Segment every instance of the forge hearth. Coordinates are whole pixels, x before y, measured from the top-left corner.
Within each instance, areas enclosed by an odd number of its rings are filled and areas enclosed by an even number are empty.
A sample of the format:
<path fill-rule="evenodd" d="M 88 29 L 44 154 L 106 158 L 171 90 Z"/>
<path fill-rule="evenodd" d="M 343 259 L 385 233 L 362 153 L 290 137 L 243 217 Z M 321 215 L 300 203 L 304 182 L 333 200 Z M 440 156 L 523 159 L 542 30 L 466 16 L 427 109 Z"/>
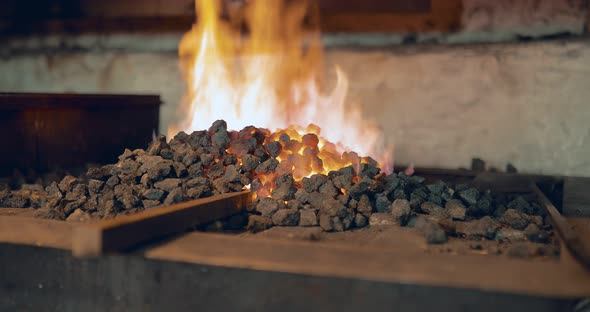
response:
<path fill-rule="evenodd" d="M 464 173 L 464 177 L 442 176 L 438 179 L 402 172 L 389 174 L 382 172 L 375 161 L 352 152 L 338 153 L 337 148 L 317 135 L 318 128 L 309 127 L 315 134 L 282 129 L 274 133 L 250 126 L 238 131 L 229 131 L 225 121 L 219 119 L 208 129 L 188 134 L 181 132 L 168 142 L 164 136 L 155 137 L 147 149 L 125 150 L 117 163 L 91 168 L 81 177 L 67 176 L 48 185 L 26 184 L 19 190 L 0 191 L 0 207 L 29 208 L 30 213 L 42 218 L 83 222 L 115 218 L 119 215 L 143 215 L 174 208 L 184 202 L 210 198 L 214 200 L 221 195 L 250 189 L 254 198 L 246 206 L 246 210 L 221 220 L 210 218 L 211 224 L 194 224 L 205 230 L 258 233 L 277 227 L 312 228 L 311 233 L 306 229 L 300 230 L 304 237 L 309 233 L 311 239 L 329 239 L 339 236 L 321 233 L 352 231 L 359 237 L 371 237 L 374 229 L 392 226 L 407 228 L 409 232 L 420 234 L 426 244 L 444 244 L 451 240 L 467 241 L 471 249 L 492 254 L 505 254 L 518 257 L 558 257 L 559 243 L 550 220 L 534 194 L 515 189 L 508 193 L 479 188 L 468 179 L 469 175 Z M 264 233 L 270 235 L 282 231 L 275 230 Z M 107 247 L 97 247 L 99 252 Z"/>

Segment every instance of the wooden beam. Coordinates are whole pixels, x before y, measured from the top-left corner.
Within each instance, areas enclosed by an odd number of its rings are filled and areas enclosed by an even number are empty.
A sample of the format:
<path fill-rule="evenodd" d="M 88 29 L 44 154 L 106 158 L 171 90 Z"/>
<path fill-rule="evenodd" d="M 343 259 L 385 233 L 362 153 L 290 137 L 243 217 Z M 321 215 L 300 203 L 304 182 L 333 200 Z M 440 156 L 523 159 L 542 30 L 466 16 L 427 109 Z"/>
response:
<path fill-rule="evenodd" d="M 74 228 L 72 242 L 72 251 L 75 256 L 97 256 L 103 253 L 125 250 L 145 242 L 181 232 L 192 227 L 205 224 L 237 213 L 244 210 L 251 199 L 250 190 L 241 192 L 224 194 L 149 210 L 134 214 L 119 217 L 109 220 L 104 220 L 99 222 L 79 225 Z"/>
<path fill-rule="evenodd" d="M 226 267 L 340 278 L 347 278 L 391 283 L 477 289 L 485 291 L 495 291 L 562 298 L 566 297 L 573 298 L 590 296 L 590 273 L 575 263 L 564 265 L 558 261 L 536 261 L 528 259 L 512 259 L 500 256 L 458 255 L 439 253 L 411 252 L 404 248 L 391 250 L 370 246 L 361 247 L 327 242 L 310 242 L 254 237 L 241 237 L 228 235 L 193 232 L 162 245 L 146 250 L 144 254 L 147 258 Z M 399 244 L 414 244 L 412 241 Z"/>
<path fill-rule="evenodd" d="M 416 1 L 402 0 L 391 1 L 379 0 L 364 1 L 348 0 L 343 1 L 323 0 L 319 3 L 320 9 L 320 20 L 321 30 L 326 33 L 343 32 L 357 33 L 368 32 L 391 33 L 444 32 L 458 31 L 461 25 L 462 5 L 462 0 L 420 0 Z M 170 10 L 167 14 L 151 15 L 149 9 L 143 16 L 134 11 L 116 10 L 106 10 L 102 5 L 97 12 L 84 12 L 84 15 L 67 15 L 60 18 L 53 16 L 42 16 L 34 19 L 17 16 L 0 18 L 0 35 L 61 34 L 108 33 L 162 33 L 179 32 L 183 33 L 189 30 L 195 21 L 195 17 L 192 9 Z M 119 5 L 124 8 L 134 7 L 127 5 Z"/>
<path fill-rule="evenodd" d="M 571 253 L 574 258 L 590 272 L 590 248 L 577 234 L 572 227 L 551 202 L 537 186 L 533 183 L 532 188 L 537 197 L 537 200 L 545 207 L 550 217 L 553 224 L 557 230 L 561 239 L 564 241 L 565 245 Z"/>
<path fill-rule="evenodd" d="M 4 243 L 28 245 L 52 248 L 67 249 L 71 249 L 71 236 L 72 234 L 71 223 L 62 221 L 50 220 L 16 216 L 0 216 L 0 242 Z"/>

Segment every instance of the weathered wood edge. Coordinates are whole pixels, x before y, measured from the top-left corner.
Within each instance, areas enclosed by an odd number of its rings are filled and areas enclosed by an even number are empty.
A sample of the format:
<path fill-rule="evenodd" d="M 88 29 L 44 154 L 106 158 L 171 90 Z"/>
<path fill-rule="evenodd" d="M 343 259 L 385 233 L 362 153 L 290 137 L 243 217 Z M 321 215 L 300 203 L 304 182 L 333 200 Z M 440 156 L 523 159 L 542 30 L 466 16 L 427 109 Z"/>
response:
<path fill-rule="evenodd" d="M 145 242 L 181 232 L 189 228 L 211 222 L 218 219 L 230 216 L 244 210 L 251 199 L 251 191 L 243 191 L 234 193 L 223 194 L 164 207 L 147 210 L 139 213 L 93 223 L 83 223 L 74 227 L 72 235 L 72 253 L 76 256 L 97 256 L 106 252 L 121 251 Z"/>
<path fill-rule="evenodd" d="M 386 250 L 374 247 L 354 248 L 348 246 L 316 242 L 287 241 L 280 239 L 253 237 L 238 237 L 229 235 L 192 232 L 165 244 L 147 249 L 144 253 L 145 258 L 217 266 L 341 278 L 350 278 L 384 282 L 474 289 L 559 298 L 576 298 L 590 296 L 590 273 L 575 263 L 565 264 L 559 261 L 534 261 L 496 257 L 492 258 L 478 255 L 449 255 L 445 254 L 405 253 L 398 250 Z"/>
<path fill-rule="evenodd" d="M 538 200 L 547 211 L 553 223 L 565 245 L 571 253 L 574 258 L 590 272 L 590 249 L 579 237 L 565 218 L 561 215 L 557 209 L 538 187 L 535 183 L 531 183 L 531 187 Z"/>

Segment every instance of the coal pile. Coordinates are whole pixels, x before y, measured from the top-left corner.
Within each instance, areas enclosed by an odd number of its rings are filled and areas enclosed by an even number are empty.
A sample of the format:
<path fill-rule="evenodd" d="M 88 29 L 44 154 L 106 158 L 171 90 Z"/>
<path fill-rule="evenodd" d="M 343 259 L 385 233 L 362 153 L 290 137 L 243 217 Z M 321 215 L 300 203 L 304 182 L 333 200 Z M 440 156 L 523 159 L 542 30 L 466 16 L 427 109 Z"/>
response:
<path fill-rule="evenodd" d="M 228 131 L 226 121 L 218 120 L 209 129 L 188 134 L 181 132 L 168 142 L 164 136 L 156 137 L 146 150 L 125 150 L 116 164 L 91 168 L 81 177 L 68 176 L 45 187 L 38 184 L 27 184 L 17 191 L 0 190 L 0 207 L 37 207 L 39 216 L 52 219 L 71 220 L 102 219 L 219 194 L 240 191 L 249 187 L 257 196 L 244 218 L 232 218 L 242 220 L 247 230 L 257 232 L 276 226 L 320 227 L 327 232 L 390 224 L 413 227 L 421 231 L 429 244 L 445 243 L 449 236 L 482 239 L 547 243 L 551 238 L 545 212 L 529 194 L 494 194 L 467 185 L 438 182 L 426 185 L 424 178 L 401 173 L 385 175 L 373 159 L 359 156 L 353 152 L 340 153 L 335 145 L 322 139 L 317 128 L 279 130 L 273 133 L 268 130 L 250 126 L 238 131 Z"/>

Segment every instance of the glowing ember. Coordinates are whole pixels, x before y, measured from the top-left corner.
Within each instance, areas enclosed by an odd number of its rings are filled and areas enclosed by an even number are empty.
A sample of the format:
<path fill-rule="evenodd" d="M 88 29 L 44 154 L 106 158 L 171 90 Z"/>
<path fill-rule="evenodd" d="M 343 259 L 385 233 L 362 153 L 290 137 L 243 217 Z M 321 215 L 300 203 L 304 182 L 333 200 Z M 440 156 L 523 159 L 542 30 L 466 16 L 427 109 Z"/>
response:
<path fill-rule="evenodd" d="M 229 125 L 238 129 L 251 125 L 272 129 L 283 129 L 272 133 L 267 131 L 267 143 L 280 142 L 283 147 L 276 159 L 279 163 L 278 172 L 292 172 L 296 181 L 316 173 L 325 173 L 350 165 L 358 166 L 360 160 L 355 151 L 378 160 L 384 172 L 392 171 L 391 150 L 384 145 L 380 131 L 371 123 L 363 120 L 359 107 L 352 107 L 346 103 L 348 80 L 343 72 L 336 68 L 337 81 L 333 91 L 326 96 L 321 92 L 320 81 L 323 69 L 322 54 L 319 31 L 303 31 L 304 20 L 311 10 L 307 1 L 251 0 L 241 11 L 226 7 L 229 17 L 222 18 L 220 1 L 196 0 L 196 9 L 199 21 L 180 43 L 179 52 L 189 89 L 179 110 L 179 122 L 169 129 L 169 137 L 181 131 L 191 132 L 205 127 L 218 119 L 225 119 Z M 248 25 L 249 33 L 245 36 L 237 25 Z M 274 177 L 270 176 L 262 184 L 274 182 Z"/>

